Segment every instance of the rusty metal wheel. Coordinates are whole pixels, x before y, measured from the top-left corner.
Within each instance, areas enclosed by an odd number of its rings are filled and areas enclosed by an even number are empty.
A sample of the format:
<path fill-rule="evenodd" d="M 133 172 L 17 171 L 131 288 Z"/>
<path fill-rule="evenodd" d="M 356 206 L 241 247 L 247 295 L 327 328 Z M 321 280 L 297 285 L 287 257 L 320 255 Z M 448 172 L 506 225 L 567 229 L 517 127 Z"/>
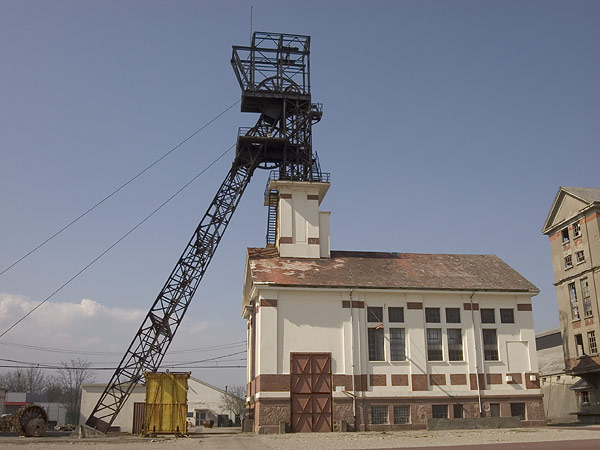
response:
<path fill-rule="evenodd" d="M 20 408 L 16 413 L 15 420 L 18 430 L 22 432 L 25 436 L 36 437 L 42 436 L 47 431 L 48 418 L 44 409 L 36 405 L 28 405 Z"/>
<path fill-rule="evenodd" d="M 288 78 L 284 77 L 277 76 L 274 76 L 263 79 L 258 85 L 256 89 L 276 92 L 285 92 L 300 93 L 300 87 L 292 80 Z"/>

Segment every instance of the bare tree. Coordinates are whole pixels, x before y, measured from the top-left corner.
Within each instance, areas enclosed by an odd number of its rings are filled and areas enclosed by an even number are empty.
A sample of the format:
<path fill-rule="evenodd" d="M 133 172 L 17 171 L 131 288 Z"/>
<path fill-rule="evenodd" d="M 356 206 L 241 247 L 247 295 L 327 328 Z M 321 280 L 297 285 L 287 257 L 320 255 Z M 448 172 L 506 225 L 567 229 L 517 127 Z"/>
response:
<path fill-rule="evenodd" d="M 79 420 L 81 393 L 82 384 L 86 382 L 93 381 L 95 374 L 91 367 L 92 363 L 86 360 L 76 359 L 65 362 L 61 362 L 61 367 L 58 371 L 57 378 L 59 384 L 62 390 L 65 405 L 67 408 L 68 423 L 77 424 Z"/>
<path fill-rule="evenodd" d="M 40 394 L 44 391 L 46 378 L 42 370 L 36 367 L 32 367 L 23 369 L 18 368 L 13 371 L 10 371 L 0 376 L 0 385 L 9 391 L 18 392 L 27 392 Z"/>
<path fill-rule="evenodd" d="M 226 390 L 228 391 L 221 394 L 221 409 L 229 411 L 241 417 L 239 418 L 244 418 L 246 406 L 245 404 L 246 388 L 242 386 L 231 386 Z"/>

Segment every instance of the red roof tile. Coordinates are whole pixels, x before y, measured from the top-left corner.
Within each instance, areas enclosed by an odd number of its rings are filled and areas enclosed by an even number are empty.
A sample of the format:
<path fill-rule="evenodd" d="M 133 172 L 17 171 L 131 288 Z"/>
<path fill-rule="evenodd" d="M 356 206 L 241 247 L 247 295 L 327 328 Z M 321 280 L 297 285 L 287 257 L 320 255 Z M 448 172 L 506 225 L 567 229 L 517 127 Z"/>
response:
<path fill-rule="evenodd" d="M 289 286 L 375 288 L 402 289 L 466 290 L 516 291 L 536 293 L 540 291 L 535 286 L 495 255 L 431 254 L 370 252 L 333 251 L 328 259 L 280 258 L 275 248 L 248 248 L 248 254 L 251 276 L 254 283 Z"/>

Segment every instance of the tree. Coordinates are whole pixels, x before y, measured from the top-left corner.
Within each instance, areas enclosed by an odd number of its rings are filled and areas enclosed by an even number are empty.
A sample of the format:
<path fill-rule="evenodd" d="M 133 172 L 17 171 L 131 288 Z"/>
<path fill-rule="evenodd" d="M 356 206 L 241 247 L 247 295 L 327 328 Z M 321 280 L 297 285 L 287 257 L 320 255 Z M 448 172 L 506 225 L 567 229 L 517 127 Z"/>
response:
<path fill-rule="evenodd" d="M 66 362 L 61 362 L 61 367 L 58 371 L 57 378 L 59 384 L 62 390 L 64 400 L 63 402 L 67 408 L 67 422 L 73 424 L 77 424 L 79 420 L 81 393 L 82 383 L 93 381 L 95 374 L 91 368 L 92 362 L 85 360 L 77 359 Z"/>
<path fill-rule="evenodd" d="M 241 386 L 230 386 L 226 392 L 221 393 L 221 408 L 231 412 L 237 416 L 239 415 L 242 419 L 245 415 L 246 404 L 245 399 L 246 391 L 245 387 Z"/>
<path fill-rule="evenodd" d="M 42 370 L 36 367 L 32 367 L 23 369 L 18 368 L 3 375 L 0 375 L 0 386 L 12 392 L 25 392 L 41 394 L 44 391 L 46 378 Z"/>

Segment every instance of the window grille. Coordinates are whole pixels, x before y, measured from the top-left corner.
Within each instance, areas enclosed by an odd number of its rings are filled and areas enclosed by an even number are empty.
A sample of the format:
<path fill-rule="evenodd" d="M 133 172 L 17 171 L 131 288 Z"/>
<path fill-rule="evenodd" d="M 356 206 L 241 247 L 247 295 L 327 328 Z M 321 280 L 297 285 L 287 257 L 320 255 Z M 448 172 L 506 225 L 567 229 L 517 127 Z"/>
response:
<path fill-rule="evenodd" d="M 568 284 L 568 289 L 571 307 L 572 320 L 579 320 L 580 316 L 577 301 L 577 294 L 575 286 L 575 282 Z"/>
<path fill-rule="evenodd" d="M 512 309 L 506 309 L 500 308 L 500 313 L 501 323 L 514 323 L 514 310 Z"/>
<path fill-rule="evenodd" d="M 450 361 L 463 361 L 462 329 L 447 329 L 448 347 L 448 356 Z"/>
<path fill-rule="evenodd" d="M 384 341 L 384 332 L 383 328 L 378 329 L 374 328 L 368 328 L 368 338 L 369 360 L 372 361 L 384 361 L 384 353 L 383 349 Z"/>
<path fill-rule="evenodd" d="M 432 405 L 432 417 L 435 418 L 448 418 L 448 405 Z"/>
<path fill-rule="evenodd" d="M 585 257 L 584 252 L 582 249 L 581 251 L 577 251 L 576 254 L 577 263 L 581 263 L 585 261 Z"/>
<path fill-rule="evenodd" d="M 427 343 L 428 361 L 443 361 L 442 342 L 442 334 L 441 329 L 437 328 L 431 328 L 427 330 Z"/>
<path fill-rule="evenodd" d="M 573 224 L 573 231 L 574 237 L 579 237 L 581 234 L 581 226 L 579 222 Z"/>
<path fill-rule="evenodd" d="M 374 424 L 386 424 L 387 422 L 387 415 L 388 407 L 386 406 L 372 406 L 371 409 L 371 423 Z"/>
<path fill-rule="evenodd" d="M 498 349 L 497 336 L 496 329 L 483 329 L 483 330 L 484 358 L 487 361 L 497 361 L 499 358 L 498 353 Z"/>
<path fill-rule="evenodd" d="M 389 307 L 388 310 L 388 318 L 389 322 L 404 322 L 404 311 L 403 307 Z"/>
<path fill-rule="evenodd" d="M 573 267 L 572 260 L 572 255 L 567 255 L 564 259 L 565 269 L 568 269 Z"/>
<path fill-rule="evenodd" d="M 492 308 L 483 308 L 480 310 L 481 318 L 481 323 L 495 323 L 495 310 Z"/>
<path fill-rule="evenodd" d="M 446 318 L 446 323 L 459 323 L 461 322 L 460 315 L 460 308 L 445 308 Z"/>
<path fill-rule="evenodd" d="M 426 322 L 431 323 L 440 323 L 440 308 L 425 308 L 425 314 Z"/>
<path fill-rule="evenodd" d="M 391 361 L 406 361 L 405 342 L 405 328 L 390 328 L 390 345 Z"/>
<path fill-rule="evenodd" d="M 454 404 L 453 407 L 453 418 L 457 419 L 459 418 L 463 418 L 463 405 L 461 404 Z"/>
<path fill-rule="evenodd" d="M 383 307 L 367 307 L 367 321 L 370 322 L 374 322 L 379 323 L 383 322 Z"/>
<path fill-rule="evenodd" d="M 409 405 L 398 405 L 394 407 L 394 424 L 405 424 L 410 423 L 410 409 Z"/>
<path fill-rule="evenodd" d="M 588 337 L 589 349 L 590 354 L 598 354 L 597 347 L 596 339 L 595 335 L 595 331 L 589 331 L 587 334 Z"/>

